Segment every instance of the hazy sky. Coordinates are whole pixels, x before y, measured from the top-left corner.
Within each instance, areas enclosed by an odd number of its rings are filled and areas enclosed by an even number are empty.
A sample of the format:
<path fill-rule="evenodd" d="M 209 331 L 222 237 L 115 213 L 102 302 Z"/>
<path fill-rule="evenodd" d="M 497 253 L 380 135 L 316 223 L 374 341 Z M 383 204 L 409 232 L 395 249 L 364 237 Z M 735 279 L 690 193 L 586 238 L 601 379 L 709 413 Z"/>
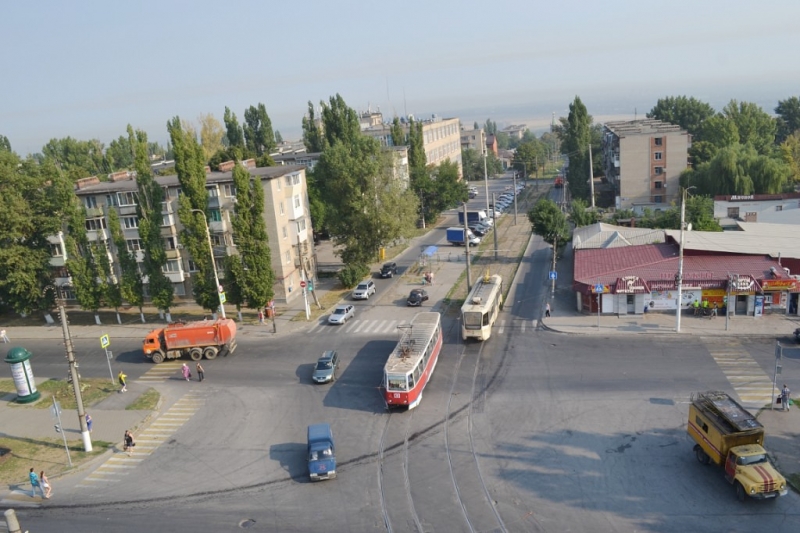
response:
<path fill-rule="evenodd" d="M 732 98 L 757 102 L 771 113 L 778 100 L 799 95 L 800 1 L 669 0 L 546 1 L 407 0 L 403 2 L 340 0 L 250 1 L 22 1 L 0 0 L 0 41 L 2 76 L 0 83 L 0 134 L 6 135 L 17 153 L 37 152 L 51 137 L 99 138 L 104 144 L 124 133 L 127 123 L 148 132 L 151 140 L 167 141 L 166 121 L 175 115 L 193 121 L 201 113 L 211 112 L 221 121 L 226 104 L 242 119 L 245 108 L 263 101 L 275 127 L 287 139 L 300 138 L 300 123 L 309 101 L 316 103 L 338 93 L 357 111 L 380 108 L 387 120 L 396 114 L 459 116 L 467 125 L 490 118 L 499 123 L 547 121 L 552 113 L 565 116 L 569 102 L 579 94 L 593 116 L 645 114 L 661 96 L 686 94 L 700 98 L 719 108 Z"/>

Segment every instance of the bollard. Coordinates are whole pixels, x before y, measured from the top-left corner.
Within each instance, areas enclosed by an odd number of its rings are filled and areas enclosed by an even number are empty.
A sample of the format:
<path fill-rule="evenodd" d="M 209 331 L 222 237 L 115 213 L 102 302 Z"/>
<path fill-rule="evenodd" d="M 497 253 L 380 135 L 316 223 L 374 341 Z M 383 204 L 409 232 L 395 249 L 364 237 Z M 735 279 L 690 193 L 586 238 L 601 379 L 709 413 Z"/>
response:
<path fill-rule="evenodd" d="M 9 509 L 4 512 L 4 515 L 7 529 L 9 533 L 21 533 L 21 529 L 14 510 L 13 509 Z"/>

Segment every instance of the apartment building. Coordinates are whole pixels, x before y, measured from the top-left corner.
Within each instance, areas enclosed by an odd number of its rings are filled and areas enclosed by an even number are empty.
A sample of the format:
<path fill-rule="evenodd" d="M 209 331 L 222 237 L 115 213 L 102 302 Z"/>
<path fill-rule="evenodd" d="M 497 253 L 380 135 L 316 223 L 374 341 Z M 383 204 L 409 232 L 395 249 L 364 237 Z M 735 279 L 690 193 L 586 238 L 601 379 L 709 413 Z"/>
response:
<path fill-rule="evenodd" d="M 606 180 L 614 186 L 616 209 L 632 209 L 640 214 L 645 208 L 656 210 L 666 209 L 674 202 L 678 202 L 680 197 L 679 184 L 679 176 L 688 166 L 688 152 L 691 142 L 690 135 L 678 126 L 653 119 L 621 121 L 605 123 L 603 133 L 603 148 Z"/>
<path fill-rule="evenodd" d="M 470 149 L 475 151 L 479 154 L 482 154 L 485 146 L 486 146 L 485 133 L 483 129 L 475 129 L 467 130 L 461 129 L 460 136 L 461 150 Z"/>
<path fill-rule="evenodd" d="M 316 271 L 313 235 L 309 212 L 304 166 L 279 166 L 260 168 L 247 168 L 252 177 L 260 182 L 264 193 L 264 218 L 268 234 L 272 266 L 275 276 L 275 301 L 288 304 L 303 294 L 299 283 L 307 276 L 313 280 Z M 134 172 L 121 172 L 109 176 L 109 181 L 101 182 L 95 177 L 78 181 L 76 193 L 86 209 L 86 228 L 89 241 L 101 240 L 106 242 L 112 264 L 116 272 L 120 272 L 118 257 L 108 227 L 108 213 L 111 208 L 117 211 L 129 251 L 136 253 L 139 263 L 143 260 L 142 243 L 138 231 L 138 218 L 136 214 L 138 191 Z M 181 245 L 181 225 L 177 213 L 177 200 L 180 193 L 180 186 L 177 175 L 157 176 L 156 181 L 164 190 L 161 231 L 167 254 L 167 263 L 163 270 L 172 283 L 177 298 L 192 299 L 192 277 L 197 271 L 191 256 Z M 206 186 L 208 194 L 209 226 L 215 263 L 220 280 L 224 280 L 224 257 L 238 253 L 233 240 L 231 220 L 235 215 L 236 192 L 231 173 L 232 163 L 219 166 L 224 171 L 207 173 Z M 56 282 L 67 299 L 74 299 L 65 265 L 66 258 L 62 235 L 51 237 L 52 265 L 56 271 Z"/>
<path fill-rule="evenodd" d="M 422 124 L 423 147 L 425 151 L 427 163 L 437 165 L 448 160 L 457 164 L 459 177 L 463 177 L 463 167 L 461 155 L 461 137 L 460 120 L 456 118 L 443 118 L 433 115 L 431 119 L 415 121 Z M 391 135 L 391 124 L 381 122 L 380 124 L 362 128 L 362 132 L 379 140 L 382 146 L 389 147 L 393 146 Z M 401 124 L 407 135 L 409 127 L 409 122 L 403 120 Z"/>

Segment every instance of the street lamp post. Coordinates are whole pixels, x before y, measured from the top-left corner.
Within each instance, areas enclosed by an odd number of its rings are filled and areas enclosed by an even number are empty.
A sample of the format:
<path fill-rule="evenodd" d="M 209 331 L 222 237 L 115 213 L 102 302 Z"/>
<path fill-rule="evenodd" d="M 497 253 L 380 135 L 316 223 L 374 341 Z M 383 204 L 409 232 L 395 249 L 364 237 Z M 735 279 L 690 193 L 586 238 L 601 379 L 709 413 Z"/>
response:
<path fill-rule="evenodd" d="M 201 214 L 205 229 L 211 260 L 211 264 L 214 276 L 215 288 L 217 290 L 219 301 L 219 308 L 221 316 L 224 320 L 226 317 L 224 305 L 223 294 L 220 286 L 215 261 L 209 226 L 207 221 L 205 212 L 200 209 L 191 209 L 192 213 L 196 212 Z"/>
<path fill-rule="evenodd" d="M 685 225 L 685 206 L 688 193 L 689 190 L 696 187 L 692 186 L 683 190 L 680 215 L 680 235 L 678 272 L 676 276 L 677 292 L 676 330 L 676 333 L 680 333 L 681 324 L 682 298 L 682 284 L 684 260 L 684 247 Z"/>

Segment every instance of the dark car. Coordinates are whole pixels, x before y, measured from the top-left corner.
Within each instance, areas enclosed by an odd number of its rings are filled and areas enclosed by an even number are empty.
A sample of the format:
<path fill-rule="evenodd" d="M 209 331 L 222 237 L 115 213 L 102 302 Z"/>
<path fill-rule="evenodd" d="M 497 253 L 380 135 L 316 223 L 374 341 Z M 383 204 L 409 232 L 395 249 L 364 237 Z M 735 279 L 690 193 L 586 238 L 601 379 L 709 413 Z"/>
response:
<path fill-rule="evenodd" d="M 337 351 L 325 351 L 318 361 L 313 372 L 312 377 L 313 381 L 317 383 L 326 383 L 331 381 L 335 381 L 337 367 L 339 363 L 339 359 Z"/>
<path fill-rule="evenodd" d="M 383 278 L 392 278 L 397 272 L 397 266 L 395 262 L 386 262 L 382 267 L 379 275 Z"/>
<path fill-rule="evenodd" d="M 469 226 L 469 229 L 478 236 L 483 236 L 486 234 L 486 230 L 484 226 L 477 224 L 473 224 Z"/>
<path fill-rule="evenodd" d="M 429 299 L 428 292 L 424 289 L 413 289 L 410 294 L 407 300 L 408 306 L 421 306 L 421 304 Z"/>

